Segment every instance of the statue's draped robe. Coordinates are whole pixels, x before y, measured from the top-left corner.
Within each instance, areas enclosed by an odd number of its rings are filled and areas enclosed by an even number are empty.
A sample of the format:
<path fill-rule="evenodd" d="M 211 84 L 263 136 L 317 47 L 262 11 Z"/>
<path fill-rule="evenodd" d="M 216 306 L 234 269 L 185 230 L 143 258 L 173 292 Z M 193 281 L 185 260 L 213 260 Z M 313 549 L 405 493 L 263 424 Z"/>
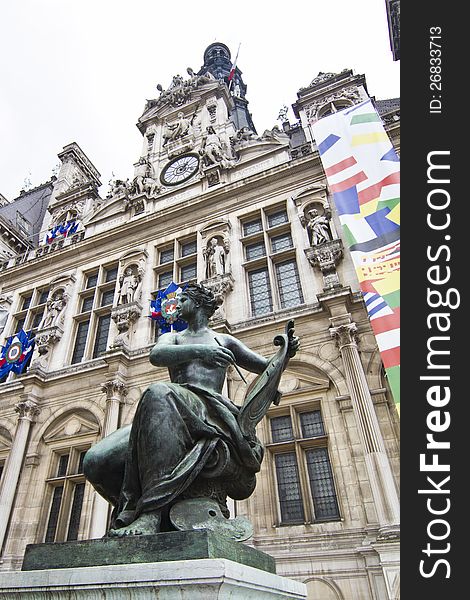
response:
<path fill-rule="evenodd" d="M 125 465 L 124 477 L 118 504 L 115 511 L 115 527 L 125 526 L 132 522 L 142 513 L 156 511 L 170 504 L 191 485 L 210 459 L 218 440 L 223 440 L 228 446 L 232 471 L 238 471 L 237 479 L 229 484 L 229 494 L 237 499 L 247 498 L 255 488 L 255 473 L 259 471 L 264 449 L 256 436 L 249 441 L 243 436 L 237 421 L 239 410 L 231 401 L 219 394 L 188 384 L 158 383 L 152 385 L 144 392 L 138 406 L 130 432 Z"/>

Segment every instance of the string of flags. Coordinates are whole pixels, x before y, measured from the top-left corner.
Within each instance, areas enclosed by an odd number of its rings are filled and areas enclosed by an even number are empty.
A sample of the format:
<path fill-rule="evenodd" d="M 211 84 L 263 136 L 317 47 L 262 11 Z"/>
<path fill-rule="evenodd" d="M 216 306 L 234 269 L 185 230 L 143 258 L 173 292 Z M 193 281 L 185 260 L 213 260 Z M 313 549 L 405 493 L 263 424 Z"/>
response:
<path fill-rule="evenodd" d="M 189 326 L 186 322 L 178 317 L 177 305 L 178 301 L 178 296 L 186 287 L 187 283 L 182 287 L 172 281 L 164 291 L 158 291 L 156 299 L 151 301 L 150 305 L 151 309 L 151 313 L 149 317 L 157 322 L 159 328 L 162 334 L 172 331 L 182 331 Z"/>
<path fill-rule="evenodd" d="M 342 226 L 345 240 L 349 248 L 367 309 L 372 329 L 376 337 L 378 346 L 395 402 L 399 411 L 400 397 L 399 375 L 400 371 L 400 173 L 399 158 L 383 126 L 382 121 L 371 101 L 371 99 L 320 119 L 312 125 L 313 131 L 328 183 Z"/>
<path fill-rule="evenodd" d="M 0 351 L 0 380 L 4 378 L 11 372 L 18 374 L 22 373 L 28 365 L 33 352 L 35 341 L 32 331 L 26 333 L 22 328 L 20 331 L 8 338 L 5 344 Z"/>
<path fill-rule="evenodd" d="M 73 234 L 76 233 L 80 225 L 80 221 L 76 221 L 75 218 L 54 227 L 46 233 L 44 238 L 43 243 L 50 244 L 58 239 L 64 239 Z"/>

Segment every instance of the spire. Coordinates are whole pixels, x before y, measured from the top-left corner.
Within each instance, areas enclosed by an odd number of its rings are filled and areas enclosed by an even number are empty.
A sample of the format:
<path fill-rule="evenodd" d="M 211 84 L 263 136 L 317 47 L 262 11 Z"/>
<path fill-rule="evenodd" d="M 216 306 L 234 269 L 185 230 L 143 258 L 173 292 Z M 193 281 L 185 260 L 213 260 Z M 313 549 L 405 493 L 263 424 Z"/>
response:
<path fill-rule="evenodd" d="M 237 129 L 247 127 L 255 133 L 257 133 L 252 121 L 251 115 L 248 110 L 248 102 L 245 97 L 247 87 L 243 81 L 240 69 L 232 62 L 231 53 L 228 47 L 224 44 L 220 42 L 214 42 L 205 49 L 203 60 L 205 62 L 197 74 L 202 75 L 209 71 L 216 79 L 224 81 L 230 88 L 230 93 L 234 101 L 235 107 L 230 116 L 232 121 Z M 232 69 L 234 69 L 233 77 L 228 78 L 231 74 Z"/>

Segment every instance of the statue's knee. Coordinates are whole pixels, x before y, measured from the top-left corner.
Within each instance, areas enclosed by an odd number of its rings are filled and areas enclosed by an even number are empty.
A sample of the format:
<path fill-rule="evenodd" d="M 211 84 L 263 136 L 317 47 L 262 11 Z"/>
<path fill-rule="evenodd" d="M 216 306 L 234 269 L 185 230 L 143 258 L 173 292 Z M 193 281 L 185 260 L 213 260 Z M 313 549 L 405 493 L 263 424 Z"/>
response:
<path fill-rule="evenodd" d="M 84 457 L 83 464 L 83 472 L 87 480 L 93 483 L 101 481 L 102 463 L 102 458 L 101 454 L 97 449 L 96 445 L 89 449 L 86 453 Z"/>
<path fill-rule="evenodd" d="M 151 385 L 143 396 L 142 401 L 149 403 L 166 403 L 172 396 L 172 389 L 166 383 L 162 383 L 158 382 Z"/>

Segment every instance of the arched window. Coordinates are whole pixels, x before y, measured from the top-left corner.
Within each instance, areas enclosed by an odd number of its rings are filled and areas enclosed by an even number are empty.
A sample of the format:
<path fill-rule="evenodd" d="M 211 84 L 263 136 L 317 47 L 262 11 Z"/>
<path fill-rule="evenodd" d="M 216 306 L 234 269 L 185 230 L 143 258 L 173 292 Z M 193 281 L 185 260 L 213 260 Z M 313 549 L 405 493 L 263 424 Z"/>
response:
<path fill-rule="evenodd" d="M 87 538 L 86 534 L 90 514 L 92 490 L 91 485 L 87 483 L 83 474 L 83 460 L 87 450 L 98 440 L 99 426 L 94 416 L 86 410 L 78 410 L 61 417 L 48 427 L 43 439 L 49 451 L 49 463 L 45 483 L 44 511 L 42 519 L 41 535 L 39 541 L 46 542 L 68 541 Z"/>

